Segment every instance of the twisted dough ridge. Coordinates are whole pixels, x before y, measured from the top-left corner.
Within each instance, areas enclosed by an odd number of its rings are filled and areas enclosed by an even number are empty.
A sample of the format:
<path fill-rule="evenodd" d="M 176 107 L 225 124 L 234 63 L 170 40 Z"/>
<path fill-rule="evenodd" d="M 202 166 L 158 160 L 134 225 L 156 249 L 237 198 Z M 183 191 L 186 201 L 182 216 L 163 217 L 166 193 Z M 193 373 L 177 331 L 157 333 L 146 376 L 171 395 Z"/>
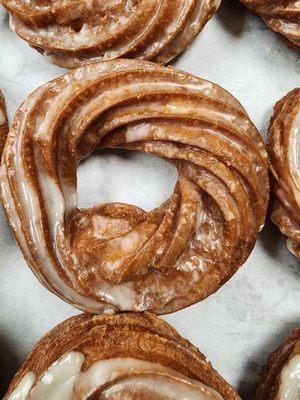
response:
<path fill-rule="evenodd" d="M 262 139 L 243 108 L 233 96 L 217 85 L 172 68 L 137 60 L 116 60 L 86 66 L 65 75 L 43 86 L 28 97 L 16 114 L 5 149 L 1 174 L 2 197 L 10 225 L 28 263 L 41 282 L 55 293 L 81 309 L 96 313 L 110 305 L 114 310 L 133 311 L 153 310 L 157 313 L 173 312 L 205 298 L 226 282 L 247 259 L 255 243 L 259 231 L 264 223 L 269 196 L 267 155 Z M 146 212 L 135 206 L 117 203 L 105 204 L 84 210 L 77 209 L 76 186 L 76 168 L 79 161 L 85 158 L 97 148 L 117 147 L 149 153 L 169 160 L 178 169 L 178 181 L 170 198 L 156 210 Z"/>
<path fill-rule="evenodd" d="M 52 61 L 59 65 L 71 68 L 93 61 L 109 60 L 117 58 L 137 58 L 157 61 L 163 63 L 167 63 L 186 48 L 203 28 L 207 22 L 213 15 L 220 5 L 221 0 L 75 0 L 36 0 L 32 1 L 24 0 L 0 0 L 7 9 L 11 15 L 11 25 L 18 35 L 39 51 L 50 56 Z"/>
<path fill-rule="evenodd" d="M 46 400 L 52 398 L 68 400 L 103 399 L 166 400 L 170 399 L 235 400 L 240 399 L 235 391 L 212 367 L 205 357 L 190 343 L 181 337 L 172 327 L 162 320 L 149 313 L 143 314 L 122 314 L 111 316 L 95 316 L 84 314 L 71 318 L 60 324 L 46 335 L 35 347 L 13 381 L 4 400 L 10 400 L 19 388 L 23 388 L 25 393 L 24 400 Z"/>
<path fill-rule="evenodd" d="M 8 123 L 6 110 L 5 101 L 2 93 L 0 90 L 0 160 L 7 136 L 8 132 Z"/>
<path fill-rule="evenodd" d="M 272 353 L 258 378 L 254 396 L 254 400 L 270 400 L 293 399 L 297 398 L 299 387 L 299 365 L 297 369 L 300 358 L 300 328 L 296 328 L 280 347 Z M 297 381 L 293 383 L 293 374 Z M 296 387 L 296 394 L 295 391 L 295 385 Z"/>
<path fill-rule="evenodd" d="M 300 49 L 300 4 L 298 0 L 288 1 L 290 0 L 281 1 L 283 0 L 240 0 L 243 3 L 260 16 L 268 26 L 276 32 L 284 36 L 289 46 L 299 51 Z"/>
<path fill-rule="evenodd" d="M 275 196 L 271 217 L 273 221 L 279 228 L 284 235 L 288 237 L 287 241 L 287 245 L 289 249 L 294 255 L 300 259 L 300 161 L 299 157 L 300 151 L 300 89 L 295 89 L 278 102 L 274 109 L 274 114 L 270 122 L 269 134 L 267 147 L 270 158 L 273 180 L 272 189 Z"/>

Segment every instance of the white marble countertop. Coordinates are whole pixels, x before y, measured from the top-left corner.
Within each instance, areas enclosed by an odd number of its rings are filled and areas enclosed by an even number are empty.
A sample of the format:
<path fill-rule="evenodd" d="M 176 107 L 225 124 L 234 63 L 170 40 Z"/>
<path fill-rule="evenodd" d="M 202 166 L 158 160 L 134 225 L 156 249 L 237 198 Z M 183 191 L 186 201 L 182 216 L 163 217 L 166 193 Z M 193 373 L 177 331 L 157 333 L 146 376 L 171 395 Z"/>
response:
<path fill-rule="evenodd" d="M 300 325 L 300 264 L 286 250 L 285 243 L 275 227 L 269 222 L 261 234 L 256 247 L 248 261 L 232 279 L 215 294 L 203 302 L 164 318 L 169 322 L 202 351 L 206 354 L 218 371 L 233 385 L 237 388 L 243 398 L 248 397 L 258 371 L 268 355 L 295 326 Z M 300 55 L 287 48 L 281 39 L 266 27 L 260 19 L 246 11 L 237 1 L 225 0 L 220 10 L 189 49 L 173 63 L 178 67 L 222 85 L 240 100 L 265 138 L 268 123 L 274 103 L 293 88 L 300 85 Z M 12 377 L 35 343 L 52 327 L 78 311 L 51 294 L 40 285 L 26 265 L 8 227 L 6 219 L 1 208 L 0 216 L 0 398 Z M 105 201 L 123 201 L 136 204 L 148 210 L 157 206 L 171 194 L 176 177 L 176 171 L 164 161 L 148 156 L 131 153 L 107 152 L 100 157 L 93 157 L 79 169 L 79 196 L 81 205 L 85 206 Z M 9 30 L 7 14 L 0 8 L 0 86 L 6 97 L 10 119 L 26 95 L 41 84 L 61 74 L 63 70 L 48 63 Z M 146 171 L 148 179 L 144 179 Z"/>

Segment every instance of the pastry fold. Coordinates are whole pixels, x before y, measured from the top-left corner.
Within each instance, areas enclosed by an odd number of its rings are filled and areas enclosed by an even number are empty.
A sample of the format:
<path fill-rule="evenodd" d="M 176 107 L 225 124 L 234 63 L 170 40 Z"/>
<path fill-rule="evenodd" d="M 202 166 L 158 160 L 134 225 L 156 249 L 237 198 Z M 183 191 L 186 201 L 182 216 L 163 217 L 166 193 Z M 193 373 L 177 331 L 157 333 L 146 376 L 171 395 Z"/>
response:
<path fill-rule="evenodd" d="M 234 97 L 217 85 L 173 68 L 139 60 L 115 60 L 108 62 L 91 64 L 69 73 L 41 87 L 28 97 L 16 114 L 4 152 L 1 177 L 2 198 L 11 227 L 27 262 L 41 282 L 59 296 L 83 310 L 98 313 L 107 308 L 125 311 L 142 311 L 151 310 L 159 314 L 173 312 L 203 299 L 214 292 L 230 278 L 249 256 L 264 223 L 269 197 L 268 164 L 266 151 L 261 137 L 242 106 Z M 158 208 L 148 212 L 132 205 L 120 203 L 103 204 L 90 209 L 77 209 L 76 169 L 79 162 L 90 155 L 94 150 L 115 147 L 143 152 L 166 159 L 178 169 L 178 179 L 171 197 Z"/>
<path fill-rule="evenodd" d="M 169 400 L 181 399 L 192 400 L 196 399 L 207 400 L 238 400 L 239 397 L 235 391 L 212 367 L 203 354 L 190 343 L 181 337 L 172 327 L 162 320 L 149 313 L 141 314 L 125 314 L 109 316 L 95 316 L 84 314 L 74 317 L 60 324 L 46 335 L 35 347 L 14 379 L 4 399 L 41 400 L 55 399 L 66 400 L 104 399 L 111 400 L 125 399 L 142 400 Z M 17 397 L 21 392 L 24 397 Z"/>
<path fill-rule="evenodd" d="M 1 159 L 1 158 L 3 150 L 7 136 L 8 132 L 8 124 L 7 115 L 4 97 L 1 91 L 0 92 L 0 161 Z"/>
<path fill-rule="evenodd" d="M 299 395 L 299 385 L 300 379 L 299 375 L 300 363 L 300 328 L 296 328 L 292 333 L 280 347 L 271 354 L 258 379 L 258 380 L 254 395 L 254 400 L 290 400 L 297 399 Z"/>
<path fill-rule="evenodd" d="M 293 1 L 285 0 L 286 1 L 278 0 L 239 0 L 260 16 L 269 27 L 276 32 L 283 35 L 288 45 L 296 50 L 300 51 L 300 4 L 298 0 L 291 0 Z"/>
<path fill-rule="evenodd" d="M 90 62 L 109 60 L 117 58 L 137 58 L 167 63 L 186 48 L 203 28 L 207 22 L 213 15 L 220 5 L 221 0 L 77 0 L 37 0 L 28 2 L 27 0 L 0 0 L 3 6 L 7 8 L 11 16 L 11 26 L 18 35 L 41 53 L 50 56 L 51 61 L 63 67 L 72 68 Z"/>
<path fill-rule="evenodd" d="M 272 188 L 275 198 L 273 203 L 271 217 L 273 221 L 287 238 L 287 245 L 289 249 L 300 260 L 300 155 L 300 89 L 298 88 L 289 93 L 274 106 L 274 114 L 270 121 L 269 134 L 267 145 L 267 149 L 270 157 L 272 177 Z"/>

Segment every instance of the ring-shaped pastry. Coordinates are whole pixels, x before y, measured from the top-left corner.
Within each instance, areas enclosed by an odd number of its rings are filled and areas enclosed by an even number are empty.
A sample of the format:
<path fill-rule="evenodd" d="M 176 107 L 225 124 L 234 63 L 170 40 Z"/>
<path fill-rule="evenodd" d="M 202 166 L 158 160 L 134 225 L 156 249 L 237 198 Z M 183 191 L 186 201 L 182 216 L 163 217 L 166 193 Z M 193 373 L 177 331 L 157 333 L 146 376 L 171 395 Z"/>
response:
<path fill-rule="evenodd" d="M 113 316 L 94 316 L 85 314 L 74 317 L 60 324 L 45 336 L 35 347 L 14 379 L 4 400 L 20 399 L 25 400 L 94 400 L 98 399 L 115 400 L 122 399 L 145 400 L 195 400 L 239 400 L 237 393 L 212 367 L 205 357 L 193 345 L 183 338 L 167 323 L 151 314 L 121 314 Z"/>
<path fill-rule="evenodd" d="M 205 298 L 226 282 L 247 259 L 264 224 L 269 197 L 268 164 L 266 151 L 261 137 L 242 106 L 234 97 L 217 85 L 173 68 L 138 60 L 117 60 L 103 63 L 92 64 L 73 71 L 41 87 L 28 97 L 17 112 L 5 147 L 1 175 L 2 198 L 11 227 L 27 262 L 41 282 L 56 294 L 83 310 L 98 313 L 107 307 L 125 311 L 140 311 L 151 310 L 158 314 L 173 312 Z M 178 170 L 178 181 L 170 198 L 157 209 L 147 212 L 135 206 L 120 203 L 104 204 L 88 209 L 77 209 L 76 172 L 77 164 L 95 150 L 116 147 L 148 153 L 169 160 Z"/>
<path fill-rule="evenodd" d="M 28 2 L 28 0 L 0 0 L 3 6 L 7 8 L 11 16 L 11 26 L 19 36 L 44 55 L 49 56 L 52 62 L 64 67 L 71 68 L 90 62 L 109 60 L 117 58 L 137 58 L 166 63 L 184 50 L 193 40 L 220 6 L 221 0 L 74 0 L 36 0 Z"/>

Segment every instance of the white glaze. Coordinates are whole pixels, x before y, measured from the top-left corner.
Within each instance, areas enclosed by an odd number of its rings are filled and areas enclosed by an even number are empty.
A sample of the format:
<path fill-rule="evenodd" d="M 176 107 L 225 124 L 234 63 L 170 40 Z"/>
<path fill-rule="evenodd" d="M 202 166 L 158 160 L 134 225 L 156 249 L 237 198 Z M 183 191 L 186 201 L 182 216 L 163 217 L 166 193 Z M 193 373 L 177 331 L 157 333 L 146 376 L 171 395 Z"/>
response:
<path fill-rule="evenodd" d="M 300 186 L 300 109 L 296 116 L 292 126 L 290 140 L 290 148 L 289 152 L 292 171 L 291 171 L 296 181 L 297 179 Z M 299 200 L 300 202 L 300 197 Z"/>
<path fill-rule="evenodd" d="M 293 357 L 283 369 L 280 376 L 280 383 L 279 394 L 278 396 L 279 400 L 299 400 L 300 396 L 300 354 Z"/>
<path fill-rule="evenodd" d="M 126 131 L 126 143 L 128 143 L 140 141 L 144 140 L 150 135 L 151 131 L 151 124 L 147 123 L 143 123 L 132 127 L 128 127 Z"/>
<path fill-rule="evenodd" d="M 167 376 L 144 376 L 140 377 L 134 377 L 125 379 L 104 391 L 103 394 L 104 399 L 113 397 L 112 396 L 122 395 L 122 391 L 137 393 L 151 393 L 152 396 L 156 394 L 160 398 L 167 400 L 221 400 L 222 398 L 220 395 L 210 388 L 208 388 L 204 385 L 192 384 L 187 380 L 182 382 Z"/>
<path fill-rule="evenodd" d="M 15 32 L 15 24 L 14 19 L 9 13 L 9 25 L 11 30 Z"/>
<path fill-rule="evenodd" d="M 0 126 L 4 125 L 6 121 L 6 119 L 2 110 L 0 108 Z"/>
<path fill-rule="evenodd" d="M 45 373 L 40 380 L 36 383 L 29 396 L 30 400 L 59 400 L 57 399 L 69 400 L 73 400 L 73 390 L 85 358 L 83 354 L 78 352 L 70 352 L 53 364 Z"/>
<path fill-rule="evenodd" d="M 139 311 L 139 310 L 134 300 L 136 294 L 134 284 L 133 282 L 126 282 L 113 286 L 108 286 L 105 290 L 105 288 L 102 289 L 101 294 L 106 301 L 115 306 L 120 310 L 125 311 L 130 310 L 134 310 Z M 142 308 L 140 311 L 143 311 Z"/>
<path fill-rule="evenodd" d="M 8 400 L 26 400 L 29 393 L 34 383 L 36 375 L 32 372 L 28 372 L 21 380 L 18 385 L 8 398 Z"/>
<path fill-rule="evenodd" d="M 41 214 L 39 202 L 36 193 L 27 177 L 25 176 L 24 169 L 22 165 L 23 161 L 21 154 L 23 136 L 21 134 L 15 144 L 16 172 L 16 178 L 19 188 L 20 199 L 24 206 L 23 210 L 27 216 L 28 226 L 36 251 L 36 256 L 38 256 L 41 261 L 45 275 L 51 282 L 53 286 L 51 290 L 55 290 L 59 293 L 63 293 L 69 299 L 76 304 L 81 304 L 82 302 L 87 305 L 87 309 L 93 309 L 96 305 L 98 309 L 104 308 L 100 304 L 100 303 L 86 297 L 82 296 L 62 279 L 57 273 L 53 264 L 52 260 L 49 255 L 44 236 L 43 228 L 41 222 Z M 57 227 L 57 221 L 52 221 L 54 227 Z M 53 190 L 53 191 L 48 192 L 48 196 L 57 191 Z M 60 206 L 55 208 L 58 210 Z"/>
<path fill-rule="evenodd" d="M 185 377 L 175 371 L 160 364 L 129 358 L 117 358 L 113 359 L 98 361 L 85 372 L 81 374 L 75 388 L 75 393 L 85 393 L 84 399 L 94 392 L 101 386 L 110 382 L 116 381 L 109 391 L 114 393 L 119 391 L 125 387 L 134 391 L 137 388 L 141 389 L 142 387 L 153 392 L 163 393 L 167 398 L 172 399 L 200 400 L 205 399 L 223 399 L 216 391 L 197 381 L 192 380 Z M 116 382 L 121 379 L 120 383 Z M 130 378 L 126 378 L 129 374 Z"/>
<path fill-rule="evenodd" d="M 19 244 L 27 257 L 30 259 L 30 256 L 26 242 L 26 240 L 22 230 L 22 225 L 14 203 L 13 199 L 7 178 L 5 168 L 3 164 L 0 168 L 0 186 L 1 192 L 0 194 L 7 214 L 10 218 L 10 222 L 11 226 L 15 233 L 18 233 Z"/>
<path fill-rule="evenodd" d="M 121 393 L 125 390 L 136 392 L 144 391 L 159 394 L 170 400 L 221 400 L 222 396 L 213 389 L 200 382 L 186 377 L 174 370 L 160 364 L 131 358 L 115 358 L 97 361 L 86 372 L 80 372 L 85 359 L 83 353 L 71 351 L 61 358 L 48 368 L 38 381 L 32 372 L 27 373 L 11 395 L 9 400 L 56 400 L 60 399 L 67 400 L 78 399 L 83 400 L 103 386 L 109 387 L 103 391 L 104 397 L 114 394 Z"/>
<path fill-rule="evenodd" d="M 52 240 L 55 241 L 60 229 L 62 228 L 65 209 L 65 201 L 63 196 L 56 183 L 53 178 L 46 174 L 40 169 L 39 172 L 39 179 L 40 185 L 45 203 L 46 210 L 49 217 L 50 233 L 51 231 Z"/>
<path fill-rule="evenodd" d="M 63 293 L 65 297 L 75 305 L 84 304 L 86 311 L 97 310 L 102 311 L 106 305 L 100 301 L 81 295 L 62 279 L 56 271 L 51 258 L 50 258 L 44 237 L 43 228 L 41 222 L 41 214 L 40 207 L 36 193 L 32 186 L 30 181 L 24 172 L 25 168 L 23 164 L 24 160 L 21 155 L 22 144 L 24 139 L 24 127 L 21 134 L 17 136 L 12 149 L 15 159 L 15 174 L 19 195 L 19 201 L 23 206 L 23 211 L 27 221 L 29 230 L 35 249 L 35 256 L 38 256 L 44 271 L 42 275 L 35 270 L 34 271 L 44 285 L 48 286 L 47 280 L 51 281 L 51 290 L 59 294 Z M 44 186 L 44 193 L 47 193 L 46 198 L 48 205 L 48 212 L 55 205 L 56 212 L 61 212 L 61 205 L 58 201 L 59 198 L 58 191 L 54 186 L 49 192 Z M 24 113 L 28 112 L 38 97 L 44 90 L 47 85 L 45 85 L 36 90 L 26 101 L 22 107 Z M 2 195 L 8 205 L 11 192 L 7 184 L 2 191 Z M 28 256 L 27 261 L 32 265 L 31 255 L 27 246 L 24 246 L 24 253 Z M 39 174 L 43 174 L 37 157 L 36 163 Z M 52 228 L 58 228 L 57 221 L 50 220 Z M 6 179 L 5 170 L 3 170 L 1 177 Z M 22 230 L 14 232 L 20 237 Z M 13 212 L 15 208 L 10 207 L 9 212 Z M 35 148 L 35 155 L 39 154 Z M 40 175 L 44 180 L 46 176 Z M 50 122 L 46 117 L 48 124 Z M 13 220 L 17 220 L 16 216 Z M 25 124 L 23 119 L 22 124 Z"/>
<path fill-rule="evenodd" d="M 222 0 L 213 0 L 213 4 L 216 9 L 216 10 L 220 7 Z"/>
<path fill-rule="evenodd" d="M 278 19 L 278 23 L 280 27 L 280 29 L 279 31 L 283 34 L 288 36 L 290 35 L 294 35 L 296 36 L 299 31 L 299 23 L 295 22 L 288 21 L 287 19 L 279 18 Z M 294 8 L 297 12 L 300 7 L 299 6 Z"/>

